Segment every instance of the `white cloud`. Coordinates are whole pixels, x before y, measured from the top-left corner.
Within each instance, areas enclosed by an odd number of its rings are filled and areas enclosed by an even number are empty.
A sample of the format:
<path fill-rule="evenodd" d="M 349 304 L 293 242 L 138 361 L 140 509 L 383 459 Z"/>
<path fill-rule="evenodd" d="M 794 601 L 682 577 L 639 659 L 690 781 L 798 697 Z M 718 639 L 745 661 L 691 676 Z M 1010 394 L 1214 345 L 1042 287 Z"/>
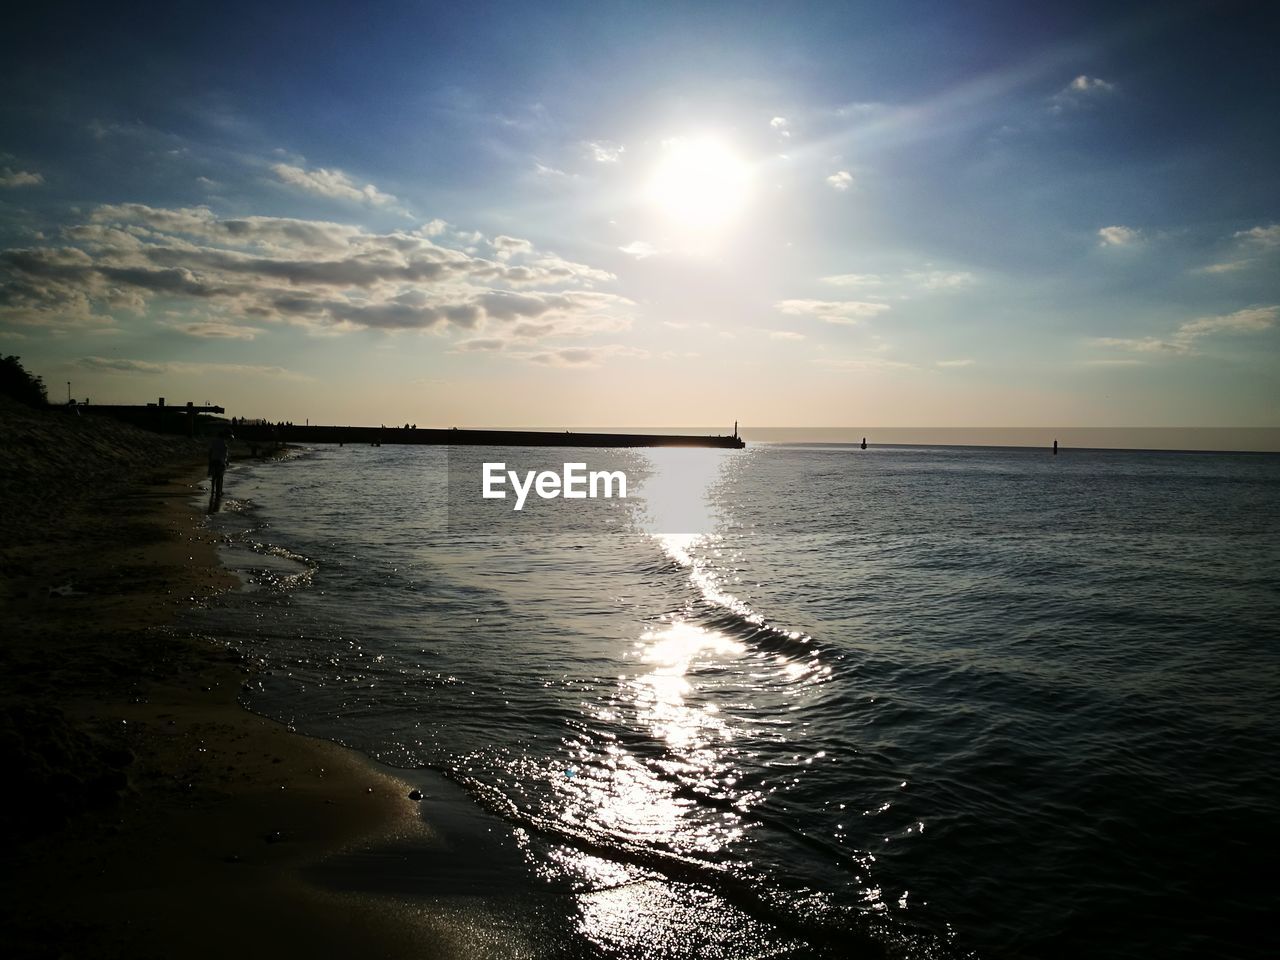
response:
<path fill-rule="evenodd" d="M 944 368 L 955 368 L 971 366 L 975 362 L 971 359 L 952 359 L 950 360 L 942 360 L 936 361 L 936 366 Z"/>
<path fill-rule="evenodd" d="M 862 320 L 887 312 L 890 308 L 887 304 L 861 301 L 831 301 L 807 299 L 780 300 L 775 306 L 782 314 L 793 316 L 810 316 L 828 323 L 850 325 L 858 323 Z"/>
<path fill-rule="evenodd" d="M 845 192 L 849 190 L 853 184 L 853 177 L 849 171 L 845 170 L 840 170 L 826 178 L 825 182 L 831 187 L 838 192 Z"/>
<path fill-rule="evenodd" d="M 881 276 L 872 274 L 839 274 L 821 278 L 822 282 L 841 287 L 858 287 L 881 286 L 885 281 Z"/>
<path fill-rule="evenodd" d="M 14 188 L 41 185 L 45 180 L 41 173 L 13 169 L 7 166 L 0 169 L 0 188 Z"/>
<path fill-rule="evenodd" d="M 1111 83 L 1096 77 L 1092 78 L 1085 75 L 1079 75 L 1070 83 L 1066 89 L 1075 93 L 1103 93 L 1113 91 L 1116 87 Z"/>
<path fill-rule="evenodd" d="M 504 249 L 526 251 L 519 266 L 438 244 L 421 232 L 372 233 L 349 225 L 271 217 L 218 218 L 206 207 L 169 209 L 124 203 L 96 208 L 86 222 L 64 229 L 62 244 L 0 250 L 0 319 L 8 324 L 56 329 L 114 324 L 121 311 L 144 313 L 154 301 L 171 301 L 189 316 L 193 310 L 201 320 L 184 331 L 192 336 L 231 336 L 230 328 L 283 322 L 321 332 L 343 332 L 362 328 L 460 330 L 503 328 L 523 337 L 579 336 L 627 326 L 633 302 L 616 295 L 583 288 L 615 279 L 609 272 L 534 250 L 531 243 L 507 237 L 495 242 Z"/>
<path fill-rule="evenodd" d="M 1274 306 L 1239 310 L 1231 314 L 1199 318 L 1183 324 L 1179 329 L 1177 336 L 1192 339 L 1220 332 L 1256 332 L 1269 328 L 1275 323 L 1280 307 Z"/>
<path fill-rule="evenodd" d="M 1080 108 L 1091 102 L 1116 92 L 1116 84 L 1099 78 L 1079 74 L 1069 84 L 1050 98 L 1050 110 L 1055 113 L 1060 113 L 1067 109 Z"/>
<path fill-rule="evenodd" d="M 499 260 L 508 260 L 514 255 L 530 253 L 534 248 L 530 241 L 503 235 L 499 235 L 492 240 L 491 244 Z"/>
<path fill-rule="evenodd" d="M 589 141 L 585 144 L 589 156 L 598 163 L 618 163 L 625 152 L 625 146 L 608 141 Z"/>
<path fill-rule="evenodd" d="M 1255 262 L 1249 259 L 1226 261 L 1207 265 L 1203 267 L 1197 268 L 1194 272 L 1198 273 L 1215 274 L 1222 274 L 1236 272 L 1246 268 Z"/>
<path fill-rule="evenodd" d="M 783 138 L 790 138 L 789 122 L 786 117 L 776 116 L 770 120 L 770 127 Z"/>
<path fill-rule="evenodd" d="M 645 259 L 649 257 L 660 255 L 663 251 L 651 243 L 641 240 L 636 240 L 618 249 L 625 253 L 638 259 Z"/>
<path fill-rule="evenodd" d="M 794 331 L 784 330 L 770 330 L 766 333 L 771 340 L 780 341 L 800 341 L 806 339 L 805 335 Z"/>
<path fill-rule="evenodd" d="M 1209 264 L 1195 269 L 1191 272 L 1199 274 L 1222 275 L 1245 270 L 1265 262 L 1276 248 L 1280 248 L 1280 224 L 1261 225 L 1245 230 L 1237 231 L 1233 235 L 1235 249 L 1230 255 L 1231 259 Z"/>
<path fill-rule="evenodd" d="M 1105 247 L 1115 247 L 1132 246 L 1142 241 L 1142 235 L 1140 231 L 1130 227 L 1119 225 L 1115 225 L 1100 228 L 1097 233 L 1099 240 L 1099 245 Z"/>
<path fill-rule="evenodd" d="M 330 198 L 347 200 L 365 203 L 375 206 L 386 206 L 396 203 L 396 197 L 381 191 L 372 184 L 358 185 L 343 170 L 319 168 L 311 170 L 285 163 L 276 163 L 271 168 L 280 181 L 314 194 Z"/>
<path fill-rule="evenodd" d="M 974 283 L 976 279 L 973 273 L 965 271 L 948 271 L 931 270 L 927 271 L 912 271 L 904 274 L 904 278 L 910 282 L 926 290 L 939 290 L 956 289 L 968 286 Z"/>
<path fill-rule="evenodd" d="M 932 291 L 957 289 L 971 285 L 977 281 L 977 277 L 968 271 L 928 269 L 930 270 L 909 270 L 895 276 L 875 274 L 841 274 L 822 277 L 820 281 L 834 286 L 852 288 L 878 288 L 893 285 L 901 289 L 903 286 Z"/>
<path fill-rule="evenodd" d="M 1248 243 L 1266 247 L 1273 247 L 1280 246 L 1280 224 L 1274 224 L 1267 226 L 1257 226 L 1247 230 L 1235 233 L 1234 237 Z"/>
<path fill-rule="evenodd" d="M 1140 352 L 1186 354 L 1194 353 L 1198 340 L 1222 333 L 1255 333 L 1272 327 L 1280 314 L 1280 306 L 1267 306 L 1240 310 L 1230 314 L 1202 317 L 1183 323 L 1167 338 L 1152 337 L 1134 338 L 1098 338 L 1094 341 L 1097 345 Z"/>
<path fill-rule="evenodd" d="M 537 176 L 552 179 L 558 179 L 563 178 L 568 179 L 572 179 L 571 175 L 560 169 L 545 164 L 539 161 L 535 160 L 535 172 Z"/>

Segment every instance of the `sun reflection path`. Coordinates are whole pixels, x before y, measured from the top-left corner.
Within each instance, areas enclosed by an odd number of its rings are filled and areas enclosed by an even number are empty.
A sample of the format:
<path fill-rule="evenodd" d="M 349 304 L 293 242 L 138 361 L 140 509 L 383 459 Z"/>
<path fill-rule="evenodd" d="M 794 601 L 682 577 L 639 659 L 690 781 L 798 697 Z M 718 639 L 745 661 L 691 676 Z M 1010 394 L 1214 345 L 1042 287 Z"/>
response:
<path fill-rule="evenodd" d="M 558 784 L 568 820 L 628 841 L 678 848 L 682 853 L 715 854 L 741 837 L 744 828 L 738 816 L 711 818 L 701 815 L 695 784 L 711 785 L 718 793 L 736 779 L 723 754 L 735 734 L 714 703 L 703 698 L 690 679 L 698 668 L 731 661 L 746 654 L 744 644 L 682 621 L 644 633 L 637 646 L 637 660 L 649 669 L 622 680 L 613 705 L 599 717 L 616 722 L 624 712 L 627 744 L 596 735 L 577 742 L 575 773 Z"/>
<path fill-rule="evenodd" d="M 751 699 L 761 683 L 776 685 L 772 694 L 783 700 L 827 670 L 801 634 L 776 631 L 722 585 L 718 497 L 727 471 L 741 464 L 727 451 L 661 448 L 646 452 L 650 468 L 641 485 L 642 528 L 685 573 L 697 599 L 640 634 L 613 696 L 592 708 L 593 720 L 565 743 L 571 754 L 556 787 L 567 823 L 645 849 L 664 849 L 680 856 L 721 854 L 749 830 L 748 811 L 765 798 L 742 784 L 742 763 L 759 720 L 747 721 L 736 708 L 744 698 Z M 772 646 L 755 643 L 756 634 L 766 635 Z"/>
<path fill-rule="evenodd" d="M 589 716 L 564 742 L 568 753 L 560 776 L 552 779 L 559 821 L 575 839 L 556 853 L 548 869 L 571 879 L 579 900 L 581 932 L 590 940 L 622 955 L 743 956 L 790 952 L 799 945 L 782 937 L 770 944 L 770 929 L 718 896 L 718 877 L 752 882 L 758 877 L 753 833 L 776 826 L 781 810 L 776 793 L 792 788 L 814 756 L 802 762 L 785 784 L 760 743 L 794 742 L 797 752 L 804 748 L 794 710 L 811 702 L 816 687 L 831 679 L 833 668 L 808 635 L 775 627 L 739 596 L 737 541 L 725 478 L 748 463 L 740 453 L 658 448 L 646 453 L 652 468 L 639 487 L 637 525 L 669 558 L 662 578 L 678 568 L 683 579 L 676 605 L 637 635 L 611 692 L 587 706 Z M 884 896 L 870 877 L 872 854 L 848 853 L 862 909 L 878 910 Z M 815 917 L 830 907 L 830 894 L 809 890 Z"/>
<path fill-rule="evenodd" d="M 729 727 L 718 716 L 718 707 L 711 702 L 700 707 L 685 702 L 693 688 L 687 676 L 692 662 L 701 657 L 737 658 L 744 654 L 745 646 L 724 636 L 684 622 L 680 622 L 645 634 L 641 643 L 647 643 L 640 656 L 642 662 L 654 665 L 654 670 L 634 680 L 636 699 L 642 715 L 654 730 L 660 732 L 672 748 L 686 753 L 706 746 L 709 739 L 728 740 L 732 735 Z"/>

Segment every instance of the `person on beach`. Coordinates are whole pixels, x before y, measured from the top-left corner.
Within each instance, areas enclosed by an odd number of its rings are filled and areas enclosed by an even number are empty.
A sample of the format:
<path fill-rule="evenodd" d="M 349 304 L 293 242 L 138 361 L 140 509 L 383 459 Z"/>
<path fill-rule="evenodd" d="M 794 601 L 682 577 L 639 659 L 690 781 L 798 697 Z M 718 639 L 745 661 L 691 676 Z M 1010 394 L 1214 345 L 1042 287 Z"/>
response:
<path fill-rule="evenodd" d="M 224 428 L 210 443 L 208 465 L 208 475 L 211 481 L 210 510 L 214 509 L 221 500 L 224 474 L 229 458 L 229 440 L 233 438 L 231 431 Z"/>

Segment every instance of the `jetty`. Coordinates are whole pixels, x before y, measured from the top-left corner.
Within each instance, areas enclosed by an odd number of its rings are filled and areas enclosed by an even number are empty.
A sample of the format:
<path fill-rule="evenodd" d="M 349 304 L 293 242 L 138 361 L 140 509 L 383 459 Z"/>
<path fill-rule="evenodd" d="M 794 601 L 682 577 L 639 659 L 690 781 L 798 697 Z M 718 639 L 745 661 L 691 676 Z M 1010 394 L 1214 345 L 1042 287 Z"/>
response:
<path fill-rule="evenodd" d="M 219 405 L 202 404 L 167 405 L 163 396 L 157 402 L 137 405 L 91 404 L 88 400 L 49 405 L 51 409 L 65 409 L 77 415 L 108 416 L 160 433 L 204 435 L 229 425 L 237 438 L 253 444 L 291 443 L 314 444 L 393 444 L 602 448 L 613 447 L 686 447 L 744 449 L 736 421 L 732 435 L 704 435 L 457 428 L 419 428 L 415 425 L 379 426 L 300 425 L 289 421 L 273 422 L 262 419 L 224 419 L 225 408 Z"/>
<path fill-rule="evenodd" d="M 688 447 L 742 449 L 746 443 L 737 435 L 698 435 L 611 433 L 590 432 L 399 427 L 336 426 L 258 423 L 236 423 L 232 427 L 236 438 L 253 443 L 283 442 L 313 444 L 395 444 L 601 448 L 614 447 Z"/>

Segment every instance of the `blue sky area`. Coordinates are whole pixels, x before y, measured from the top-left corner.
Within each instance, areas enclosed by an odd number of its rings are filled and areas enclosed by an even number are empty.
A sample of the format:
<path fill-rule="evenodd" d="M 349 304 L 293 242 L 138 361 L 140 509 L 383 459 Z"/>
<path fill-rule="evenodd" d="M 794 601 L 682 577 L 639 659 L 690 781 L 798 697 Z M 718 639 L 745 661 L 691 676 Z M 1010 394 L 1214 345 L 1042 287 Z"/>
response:
<path fill-rule="evenodd" d="M 438 4 L 311 4 L 48 5 L 10 18 L 0 45 L 0 343 L 64 394 L 116 402 L 215 400 L 235 414 L 301 421 L 517 426 L 752 424 L 758 426 L 1280 426 L 1280 135 L 1274 13 L 1263 3 Z"/>

